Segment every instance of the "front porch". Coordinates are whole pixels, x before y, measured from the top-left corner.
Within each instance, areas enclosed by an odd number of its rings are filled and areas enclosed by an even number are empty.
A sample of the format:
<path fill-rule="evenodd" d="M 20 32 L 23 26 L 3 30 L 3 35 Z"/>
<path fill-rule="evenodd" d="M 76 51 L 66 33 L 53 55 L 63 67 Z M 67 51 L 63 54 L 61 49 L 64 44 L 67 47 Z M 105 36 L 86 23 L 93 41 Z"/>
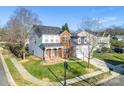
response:
<path fill-rule="evenodd" d="M 54 60 L 59 58 L 63 58 L 63 48 L 61 47 L 57 48 L 59 47 L 53 47 L 55 48 L 50 47 L 46 47 L 42 49 L 42 55 L 41 56 L 43 60 Z"/>

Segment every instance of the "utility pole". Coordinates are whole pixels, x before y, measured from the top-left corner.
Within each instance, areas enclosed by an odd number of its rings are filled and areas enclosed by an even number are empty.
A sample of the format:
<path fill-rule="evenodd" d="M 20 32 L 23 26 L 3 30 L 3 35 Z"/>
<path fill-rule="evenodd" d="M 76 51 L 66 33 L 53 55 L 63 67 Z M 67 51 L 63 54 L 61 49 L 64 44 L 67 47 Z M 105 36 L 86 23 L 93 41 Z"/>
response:
<path fill-rule="evenodd" d="M 66 86 L 66 78 L 67 74 L 66 76 L 66 70 L 68 67 L 68 65 L 66 61 L 64 63 L 64 86 Z"/>

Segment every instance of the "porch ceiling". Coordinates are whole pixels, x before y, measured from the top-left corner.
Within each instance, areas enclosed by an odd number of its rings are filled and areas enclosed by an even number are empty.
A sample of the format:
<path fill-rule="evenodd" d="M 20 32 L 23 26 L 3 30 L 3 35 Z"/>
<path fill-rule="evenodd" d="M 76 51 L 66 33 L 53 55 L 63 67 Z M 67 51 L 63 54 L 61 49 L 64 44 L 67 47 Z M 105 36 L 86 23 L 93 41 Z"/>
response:
<path fill-rule="evenodd" d="M 46 48 L 62 48 L 64 46 L 60 43 L 46 43 L 42 44 L 39 46 L 41 49 Z"/>

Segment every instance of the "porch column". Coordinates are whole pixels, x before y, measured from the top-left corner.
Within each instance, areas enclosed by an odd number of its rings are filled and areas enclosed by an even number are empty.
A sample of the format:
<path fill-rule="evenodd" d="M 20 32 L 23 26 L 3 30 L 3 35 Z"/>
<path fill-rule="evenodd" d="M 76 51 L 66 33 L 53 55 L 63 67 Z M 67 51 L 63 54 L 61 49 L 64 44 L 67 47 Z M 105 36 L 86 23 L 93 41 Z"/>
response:
<path fill-rule="evenodd" d="M 53 49 L 51 47 L 50 52 L 50 59 L 52 59 L 53 53 Z"/>
<path fill-rule="evenodd" d="M 56 53 L 57 59 L 59 57 L 58 48 L 56 49 Z"/>
<path fill-rule="evenodd" d="M 62 47 L 62 59 L 64 56 L 64 51 Z"/>
<path fill-rule="evenodd" d="M 44 55 L 43 53 L 44 56 L 45 61 L 46 59 L 46 47 L 44 50 Z"/>

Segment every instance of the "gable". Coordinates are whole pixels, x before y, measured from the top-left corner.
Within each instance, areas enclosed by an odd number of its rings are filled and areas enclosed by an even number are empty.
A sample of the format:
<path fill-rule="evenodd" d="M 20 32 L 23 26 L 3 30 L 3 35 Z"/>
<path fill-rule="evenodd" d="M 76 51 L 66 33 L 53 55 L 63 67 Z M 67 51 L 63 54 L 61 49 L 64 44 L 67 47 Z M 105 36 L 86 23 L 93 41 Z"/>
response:
<path fill-rule="evenodd" d="M 60 34 L 61 37 L 66 36 L 70 37 L 72 35 L 67 31 L 65 31 Z"/>

